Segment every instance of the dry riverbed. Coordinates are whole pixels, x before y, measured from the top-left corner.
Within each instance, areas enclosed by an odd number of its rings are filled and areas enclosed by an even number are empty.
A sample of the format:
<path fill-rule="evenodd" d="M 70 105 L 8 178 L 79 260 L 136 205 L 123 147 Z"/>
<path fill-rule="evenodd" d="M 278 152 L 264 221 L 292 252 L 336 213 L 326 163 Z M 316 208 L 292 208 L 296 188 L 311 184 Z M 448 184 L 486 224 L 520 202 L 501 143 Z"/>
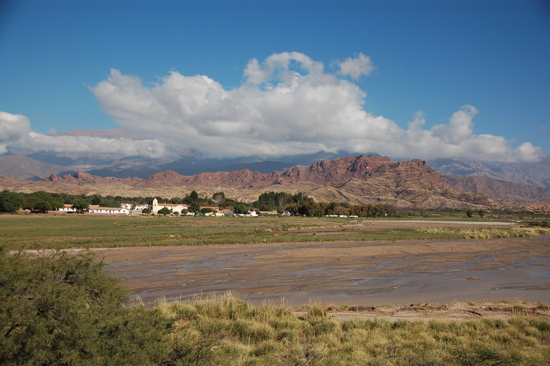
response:
<path fill-rule="evenodd" d="M 125 279 L 123 284 L 130 289 L 132 296 L 150 302 L 163 296 L 170 300 L 185 300 L 233 291 L 242 298 L 253 303 L 268 301 L 278 304 L 284 303 L 296 308 L 314 301 L 320 301 L 327 307 L 330 315 L 338 319 L 349 317 L 371 317 L 391 319 L 428 319 L 439 318 L 466 319 L 474 317 L 501 317 L 520 314 L 539 316 L 549 316 L 548 308 L 538 303 L 550 303 L 550 237 L 473 240 L 432 240 L 375 242 L 294 243 L 124 248 L 102 250 L 108 273 Z M 426 222 L 375 222 L 390 228 L 426 227 Z M 435 226 L 464 227 L 473 223 L 440 223 Z"/>

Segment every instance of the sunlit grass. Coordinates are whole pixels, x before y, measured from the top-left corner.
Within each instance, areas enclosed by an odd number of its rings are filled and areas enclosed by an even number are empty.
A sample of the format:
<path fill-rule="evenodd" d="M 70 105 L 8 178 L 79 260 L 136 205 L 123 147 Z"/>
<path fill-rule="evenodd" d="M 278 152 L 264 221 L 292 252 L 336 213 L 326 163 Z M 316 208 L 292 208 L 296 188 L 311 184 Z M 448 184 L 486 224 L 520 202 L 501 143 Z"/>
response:
<path fill-rule="evenodd" d="M 514 227 L 510 228 L 491 228 L 469 229 L 453 229 L 431 228 L 425 228 L 415 229 L 415 231 L 428 234 L 456 235 L 466 239 L 479 239 L 502 238 L 510 238 L 514 237 L 525 238 L 535 237 L 550 233 L 550 228 L 536 227 Z"/>
<path fill-rule="evenodd" d="M 345 220 L 341 219 L 293 217 L 289 218 L 274 217 L 246 218 L 142 217 L 74 215 L 0 215 L 0 245 L 15 249 L 76 248 L 146 246 L 276 243 L 309 242 L 418 240 L 425 239 L 472 239 L 514 237 L 532 237 L 550 232 L 548 228 L 474 229 L 382 229 L 376 231 L 375 226 L 365 227 L 372 219 Z"/>
<path fill-rule="evenodd" d="M 298 318 L 287 306 L 268 304 L 253 306 L 227 293 L 220 298 L 209 298 L 186 302 L 167 302 L 161 299 L 154 308 L 174 324 L 170 334 L 175 348 L 183 347 L 181 344 L 202 345 L 205 364 L 244 365 L 457 365 L 483 364 L 492 365 L 542 365 L 550 358 L 550 321 L 546 319 L 525 318 L 497 319 L 479 319 L 464 321 L 435 320 L 431 321 L 396 321 L 355 319 L 342 322 L 332 319 L 320 302 L 304 306 L 306 316 Z M 190 352 L 184 362 L 192 362 L 197 355 Z"/>

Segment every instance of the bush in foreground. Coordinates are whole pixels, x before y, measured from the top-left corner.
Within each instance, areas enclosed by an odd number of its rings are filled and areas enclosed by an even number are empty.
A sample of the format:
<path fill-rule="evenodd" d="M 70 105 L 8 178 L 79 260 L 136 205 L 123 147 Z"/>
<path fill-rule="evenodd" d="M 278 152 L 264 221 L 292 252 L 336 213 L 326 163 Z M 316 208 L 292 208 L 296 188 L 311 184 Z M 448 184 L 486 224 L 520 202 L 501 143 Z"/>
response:
<path fill-rule="evenodd" d="M 19 253 L 11 254 L 0 251 L 0 364 L 6 365 L 25 364 L 97 365 L 130 364 L 141 365 L 158 363 L 161 359 L 164 344 L 163 331 L 168 323 L 154 310 L 138 307 L 125 308 L 121 305 L 127 300 L 126 291 L 116 284 L 116 280 L 102 273 L 102 263 L 96 263 L 90 255 L 71 257 L 65 254 L 56 252 L 37 254 L 32 256 Z"/>

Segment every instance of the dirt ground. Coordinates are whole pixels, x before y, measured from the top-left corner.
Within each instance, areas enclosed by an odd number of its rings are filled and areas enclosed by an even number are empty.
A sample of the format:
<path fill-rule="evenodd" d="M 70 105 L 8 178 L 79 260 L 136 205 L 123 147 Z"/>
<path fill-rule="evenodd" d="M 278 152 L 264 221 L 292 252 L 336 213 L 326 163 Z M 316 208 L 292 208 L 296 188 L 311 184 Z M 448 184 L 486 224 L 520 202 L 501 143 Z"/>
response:
<path fill-rule="evenodd" d="M 478 317 L 502 317 L 520 314 L 538 316 L 549 316 L 548 308 L 538 303 L 550 303 L 550 237 L 508 239 L 371 242 L 299 243 L 123 248 L 101 250 L 109 274 L 126 279 L 122 283 L 130 289 L 132 296 L 150 303 L 161 296 L 171 300 L 186 300 L 198 297 L 206 297 L 231 291 L 247 301 L 254 303 L 270 302 L 289 305 L 296 308 L 314 301 L 320 301 L 329 311 L 330 316 L 343 320 L 351 317 L 397 319 L 466 319 Z M 383 221 L 371 225 L 385 228 L 426 227 L 426 222 Z M 460 227 L 477 226 L 473 223 L 437 222 L 428 226 Z"/>

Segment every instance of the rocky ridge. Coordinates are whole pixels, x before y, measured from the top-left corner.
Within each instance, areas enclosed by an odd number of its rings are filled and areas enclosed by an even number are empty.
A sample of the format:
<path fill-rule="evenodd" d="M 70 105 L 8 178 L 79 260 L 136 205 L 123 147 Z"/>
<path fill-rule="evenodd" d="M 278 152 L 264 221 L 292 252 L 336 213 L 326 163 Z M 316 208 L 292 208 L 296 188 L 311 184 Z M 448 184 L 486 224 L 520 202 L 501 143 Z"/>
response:
<path fill-rule="evenodd" d="M 534 202 L 550 204 L 550 188 L 514 182 L 504 181 L 488 177 L 480 176 L 457 176 L 443 175 L 445 181 L 460 190 L 466 191 L 478 194 L 486 195 L 492 199 L 498 201 L 525 202 Z"/>
<path fill-rule="evenodd" d="M 60 177 L 54 174 L 47 178 L 33 182 L 5 178 L 0 180 L 0 188 L 27 193 L 40 190 L 52 192 L 76 194 L 100 194 L 104 195 L 182 197 L 194 189 L 202 195 L 209 195 L 218 191 L 224 191 L 227 196 L 247 202 L 256 200 L 258 195 L 266 191 L 304 192 L 318 201 L 345 201 L 352 204 L 385 203 L 403 207 L 433 208 L 438 207 L 463 209 L 475 207 L 490 206 L 494 203 L 487 196 L 458 190 L 446 182 L 444 178 L 421 160 L 395 162 L 386 157 L 368 156 L 361 155 L 331 160 L 322 160 L 309 166 L 303 167 L 296 166 L 281 173 L 276 171 L 268 174 L 253 172 L 247 169 L 229 172 L 205 173 L 189 176 L 182 175 L 170 170 L 155 173 L 146 179 L 101 177 L 82 172 Z"/>

